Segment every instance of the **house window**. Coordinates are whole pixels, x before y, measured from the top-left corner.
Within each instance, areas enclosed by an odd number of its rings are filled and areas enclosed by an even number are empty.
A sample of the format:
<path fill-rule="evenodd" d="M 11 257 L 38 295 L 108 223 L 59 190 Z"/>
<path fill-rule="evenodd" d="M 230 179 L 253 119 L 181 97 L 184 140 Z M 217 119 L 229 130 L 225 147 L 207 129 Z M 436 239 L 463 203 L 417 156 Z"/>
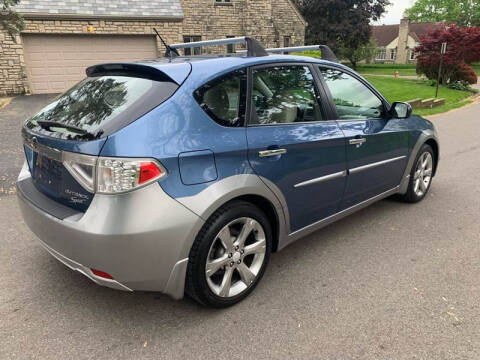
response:
<path fill-rule="evenodd" d="M 284 47 L 290 47 L 291 45 L 291 37 L 289 36 L 284 36 Z"/>
<path fill-rule="evenodd" d="M 413 49 L 411 50 L 410 51 L 410 55 L 409 57 L 410 61 L 416 60 L 415 59 L 415 53 Z"/>
<path fill-rule="evenodd" d="M 185 48 L 184 51 L 185 56 L 196 55 L 200 55 L 201 53 L 201 47 L 196 47 L 192 48 Z M 201 36 L 191 35 L 187 36 L 184 36 L 183 39 L 185 43 L 201 41 Z"/>
<path fill-rule="evenodd" d="M 231 0 L 215 0 L 215 3 L 226 4 L 224 3 L 228 4 L 231 3 Z"/>
<path fill-rule="evenodd" d="M 227 52 L 228 54 L 232 54 L 235 53 L 235 44 L 227 44 Z M 227 39 L 236 37 L 234 36 L 229 35 L 225 37 L 227 38 Z"/>
<path fill-rule="evenodd" d="M 379 49 L 376 55 L 375 59 L 378 60 L 385 60 L 386 56 L 386 49 Z"/>
<path fill-rule="evenodd" d="M 394 49 L 390 49 L 390 60 L 395 60 L 396 58 L 397 49 L 396 48 Z"/>

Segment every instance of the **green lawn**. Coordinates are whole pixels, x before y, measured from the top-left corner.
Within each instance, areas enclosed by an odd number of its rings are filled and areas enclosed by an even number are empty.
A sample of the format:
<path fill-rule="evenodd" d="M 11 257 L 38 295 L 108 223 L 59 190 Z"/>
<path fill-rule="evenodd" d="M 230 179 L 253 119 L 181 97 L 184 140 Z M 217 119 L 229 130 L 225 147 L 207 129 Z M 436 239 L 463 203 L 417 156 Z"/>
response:
<path fill-rule="evenodd" d="M 474 69 L 477 74 L 477 76 L 480 76 L 480 63 L 474 63 L 471 65 L 473 69 Z"/>
<path fill-rule="evenodd" d="M 425 99 L 435 97 L 435 87 L 429 86 L 426 81 L 422 80 L 404 79 L 399 79 L 377 76 L 366 75 L 365 78 L 375 86 L 390 102 L 397 101 L 406 101 L 418 98 Z M 467 99 L 473 94 L 469 92 L 454 90 L 441 86 L 439 90 L 438 98 L 446 98 L 446 104 L 442 106 L 430 109 L 421 109 L 413 112 L 419 115 L 429 115 L 443 112 L 460 107 L 471 102 L 471 99 Z"/>
<path fill-rule="evenodd" d="M 397 70 L 400 76 L 416 76 L 416 69 L 414 64 L 358 64 L 357 67 L 357 71 L 362 74 L 367 74 L 390 75 L 394 75 Z"/>

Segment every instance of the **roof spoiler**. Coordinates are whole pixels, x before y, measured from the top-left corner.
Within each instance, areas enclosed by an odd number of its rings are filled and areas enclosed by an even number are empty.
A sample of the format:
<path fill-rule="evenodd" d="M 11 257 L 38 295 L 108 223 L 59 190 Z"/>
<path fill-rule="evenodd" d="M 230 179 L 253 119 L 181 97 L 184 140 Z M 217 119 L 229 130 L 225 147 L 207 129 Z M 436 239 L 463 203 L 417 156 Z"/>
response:
<path fill-rule="evenodd" d="M 103 76 L 107 75 L 114 76 L 122 76 L 143 78 L 147 79 L 177 83 L 174 79 L 162 71 L 152 66 L 149 66 L 137 63 L 105 63 L 91 66 L 86 69 L 86 75 L 89 77 Z"/>
<path fill-rule="evenodd" d="M 193 42 L 172 44 L 168 46 L 173 49 L 191 48 L 195 47 L 208 46 L 213 46 L 233 44 L 237 44 L 239 43 L 246 44 L 247 50 L 245 50 L 248 57 L 268 56 L 268 54 L 260 43 L 253 38 L 249 37 L 237 37 L 233 38 L 219 39 Z"/>
<path fill-rule="evenodd" d="M 307 46 L 286 47 L 278 48 L 268 48 L 264 50 L 268 53 L 277 54 L 282 54 L 294 52 L 299 52 L 317 50 L 321 50 L 322 59 L 333 62 L 339 62 L 336 56 L 329 46 L 325 45 L 311 45 Z M 238 50 L 237 53 L 244 53 L 246 50 Z"/>

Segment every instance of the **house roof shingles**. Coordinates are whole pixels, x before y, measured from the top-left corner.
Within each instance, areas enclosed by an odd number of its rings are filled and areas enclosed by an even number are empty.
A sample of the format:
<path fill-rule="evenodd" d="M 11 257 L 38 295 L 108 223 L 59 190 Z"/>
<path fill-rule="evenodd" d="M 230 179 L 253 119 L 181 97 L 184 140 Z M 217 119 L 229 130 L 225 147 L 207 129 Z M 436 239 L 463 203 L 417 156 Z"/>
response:
<path fill-rule="evenodd" d="M 398 37 L 399 29 L 399 25 L 383 25 L 379 26 L 371 26 L 372 33 L 372 37 L 376 40 L 378 47 L 384 47 L 391 43 L 394 39 Z"/>
<path fill-rule="evenodd" d="M 181 7 L 180 0 L 151 0 L 147 1 L 141 0 L 44 0 L 40 1 L 36 0 L 23 0 L 14 8 L 19 12 L 23 14 L 42 15 L 59 15 L 82 16 L 129 17 L 182 17 L 183 13 Z"/>
<path fill-rule="evenodd" d="M 399 31 L 399 23 L 394 25 L 387 25 L 371 26 L 372 33 L 372 37 L 376 40 L 377 46 L 381 47 L 385 47 L 398 37 Z M 414 40 L 418 42 L 421 35 L 423 35 L 432 29 L 438 28 L 446 25 L 442 22 L 433 22 L 417 23 L 411 22 L 409 25 L 409 34 Z"/>

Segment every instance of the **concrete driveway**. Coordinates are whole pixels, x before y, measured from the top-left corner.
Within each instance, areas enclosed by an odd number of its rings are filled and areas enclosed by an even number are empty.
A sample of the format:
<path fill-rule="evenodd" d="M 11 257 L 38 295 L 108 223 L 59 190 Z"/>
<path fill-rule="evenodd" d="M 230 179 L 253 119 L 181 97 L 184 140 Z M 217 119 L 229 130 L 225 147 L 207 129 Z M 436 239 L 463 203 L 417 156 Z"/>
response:
<path fill-rule="evenodd" d="M 307 237 L 273 256 L 263 281 L 248 299 L 235 307 L 219 311 L 205 309 L 188 300 L 178 302 L 154 293 L 124 293 L 97 286 L 81 275 L 66 268 L 44 251 L 23 223 L 14 195 L 0 196 L 0 359 L 286 359 L 480 359 L 480 155 L 479 129 L 480 103 L 432 118 L 439 130 L 442 142 L 442 161 L 428 197 L 419 204 L 411 205 L 385 200 Z M 0 142 L 20 140 L 10 139 L 21 126 L 15 120 L 8 120 L 12 127 L 7 133 L 2 132 Z M 1 159 L 2 169 L 14 168 L 19 163 L 7 164 L 15 156 Z M 0 118 L 5 122 L 5 112 L 0 112 Z"/>

